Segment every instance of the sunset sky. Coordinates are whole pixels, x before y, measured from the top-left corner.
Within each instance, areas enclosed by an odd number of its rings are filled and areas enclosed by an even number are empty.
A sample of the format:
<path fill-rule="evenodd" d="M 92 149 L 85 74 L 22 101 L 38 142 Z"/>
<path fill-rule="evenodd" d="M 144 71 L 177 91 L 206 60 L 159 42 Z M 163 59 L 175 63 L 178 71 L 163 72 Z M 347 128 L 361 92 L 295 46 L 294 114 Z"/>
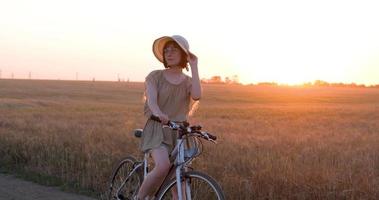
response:
<path fill-rule="evenodd" d="M 54 0 L 12 1 L 0 0 L 0 62 L 1 78 L 28 78 L 30 72 L 33 78 L 71 80 L 78 78 L 82 80 L 115 80 L 119 77 L 131 81 L 142 81 L 151 70 L 163 68 L 153 55 L 151 49 L 153 41 L 160 36 L 179 34 L 188 39 L 191 49 L 199 58 L 200 78 L 208 78 L 218 74 L 223 77 L 237 75 L 242 83 L 273 82 L 295 84 L 314 81 L 318 79 L 330 82 L 358 83 L 370 85 L 379 83 L 379 5 L 378 1 L 336 1 L 332 0 L 304 1 L 203 1 L 199 0 L 177 1 L 112 0 L 108 1 L 82 0 L 70 0 L 58 1 Z"/>

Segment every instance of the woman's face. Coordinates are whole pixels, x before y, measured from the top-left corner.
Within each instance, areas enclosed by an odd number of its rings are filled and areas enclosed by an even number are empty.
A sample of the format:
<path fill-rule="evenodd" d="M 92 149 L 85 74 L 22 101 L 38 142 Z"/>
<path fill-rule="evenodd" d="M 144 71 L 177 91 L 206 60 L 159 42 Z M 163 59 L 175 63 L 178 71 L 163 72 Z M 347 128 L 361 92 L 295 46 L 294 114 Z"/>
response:
<path fill-rule="evenodd" d="M 179 65 L 181 61 L 181 50 L 179 46 L 174 43 L 168 43 L 163 50 L 164 52 L 164 57 L 166 61 L 167 65 L 167 66 L 174 67 Z"/>

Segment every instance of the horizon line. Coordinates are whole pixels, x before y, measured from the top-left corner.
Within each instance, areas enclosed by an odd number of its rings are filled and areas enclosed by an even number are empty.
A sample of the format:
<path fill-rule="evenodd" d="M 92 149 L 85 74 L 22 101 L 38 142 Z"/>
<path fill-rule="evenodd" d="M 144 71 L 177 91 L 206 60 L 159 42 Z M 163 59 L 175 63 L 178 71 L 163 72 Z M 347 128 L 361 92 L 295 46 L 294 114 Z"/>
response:
<path fill-rule="evenodd" d="M 352 82 L 329 82 L 321 80 L 315 80 L 301 83 L 293 84 L 284 83 L 280 83 L 273 81 L 265 81 L 253 83 L 244 83 L 236 82 L 228 83 L 224 81 L 217 82 L 213 82 L 208 79 L 203 79 L 199 80 L 204 84 L 224 84 L 250 86 L 285 86 L 289 87 L 310 86 L 325 86 L 323 87 L 329 86 L 334 87 L 332 86 L 339 87 L 337 86 L 356 87 L 364 87 L 368 88 L 373 87 L 379 87 L 379 83 L 373 84 L 363 84 Z M 54 79 L 46 78 L 48 79 L 42 78 L 0 78 L 0 82 L 2 80 L 11 80 L 34 81 L 61 81 L 94 82 L 113 82 L 136 83 L 143 83 L 144 81 L 127 80 L 123 79 L 116 80 L 112 80 L 96 79 L 97 78 L 89 79 L 59 79 L 61 78 Z M 208 81 L 210 82 L 205 82 Z"/>

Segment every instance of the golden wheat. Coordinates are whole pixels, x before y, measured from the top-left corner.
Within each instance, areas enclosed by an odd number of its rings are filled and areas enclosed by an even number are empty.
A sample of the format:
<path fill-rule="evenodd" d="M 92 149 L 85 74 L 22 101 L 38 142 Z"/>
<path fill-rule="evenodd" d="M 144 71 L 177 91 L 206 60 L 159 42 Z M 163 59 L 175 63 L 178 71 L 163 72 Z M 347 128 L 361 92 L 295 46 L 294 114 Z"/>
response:
<path fill-rule="evenodd" d="M 219 139 L 217 145 L 205 144 L 203 154 L 194 163 L 195 168 L 203 170 L 218 180 L 222 186 L 228 199 L 379 199 L 379 90 L 363 88 L 330 88 L 324 87 L 302 88 L 229 85 L 204 85 L 204 96 L 198 109 L 190 121 L 217 135 Z M 135 83 L 59 81 L 0 80 L 0 165 L 8 167 L 17 167 L 26 170 L 58 177 L 67 182 L 75 182 L 83 188 L 94 190 L 100 194 L 104 192 L 113 166 L 122 157 L 130 154 L 141 156 L 138 147 L 139 141 L 129 133 L 135 128 L 142 128 L 145 120 L 142 114 L 143 83 Z"/>

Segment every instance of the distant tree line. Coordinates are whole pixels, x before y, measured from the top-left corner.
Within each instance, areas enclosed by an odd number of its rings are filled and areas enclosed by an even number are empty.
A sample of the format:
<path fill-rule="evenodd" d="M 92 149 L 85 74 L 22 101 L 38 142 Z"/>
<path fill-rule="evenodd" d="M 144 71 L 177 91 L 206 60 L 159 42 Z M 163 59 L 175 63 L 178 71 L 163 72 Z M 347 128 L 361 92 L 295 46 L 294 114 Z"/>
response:
<path fill-rule="evenodd" d="M 304 82 L 303 86 L 309 86 L 328 87 L 342 87 L 359 88 L 379 88 L 379 84 L 375 85 L 373 85 L 367 86 L 363 84 L 349 83 L 331 83 L 324 81 L 320 80 L 317 80 L 312 83 L 311 82 L 305 83 Z"/>
<path fill-rule="evenodd" d="M 221 76 L 214 76 L 209 79 L 202 79 L 201 81 L 202 83 L 217 84 L 240 84 L 239 79 L 240 78 L 236 75 L 234 75 L 230 77 L 225 77 L 224 81 Z"/>
<path fill-rule="evenodd" d="M 296 86 L 311 87 L 340 87 L 359 88 L 379 88 L 379 84 L 367 86 L 363 84 L 349 83 L 331 83 L 321 80 L 316 80 L 313 82 L 309 82 L 298 85 Z M 231 77 L 226 77 L 223 80 L 221 76 L 212 76 L 211 78 L 207 79 L 202 79 L 201 82 L 207 84 L 241 84 L 237 75 L 235 75 Z M 285 86 L 286 85 L 282 85 L 275 82 L 260 82 L 256 84 L 249 84 L 249 85 L 270 86 L 277 87 L 281 86 Z"/>
<path fill-rule="evenodd" d="M 349 83 L 330 83 L 325 81 L 319 80 L 317 80 L 313 82 L 309 82 L 297 85 L 297 86 L 310 87 L 340 87 L 357 88 L 379 88 L 379 84 L 367 86 L 363 84 Z M 261 82 L 254 85 L 267 86 L 283 86 L 285 85 L 281 85 L 275 82 Z M 249 85 L 253 85 L 255 84 L 251 84 Z"/>

